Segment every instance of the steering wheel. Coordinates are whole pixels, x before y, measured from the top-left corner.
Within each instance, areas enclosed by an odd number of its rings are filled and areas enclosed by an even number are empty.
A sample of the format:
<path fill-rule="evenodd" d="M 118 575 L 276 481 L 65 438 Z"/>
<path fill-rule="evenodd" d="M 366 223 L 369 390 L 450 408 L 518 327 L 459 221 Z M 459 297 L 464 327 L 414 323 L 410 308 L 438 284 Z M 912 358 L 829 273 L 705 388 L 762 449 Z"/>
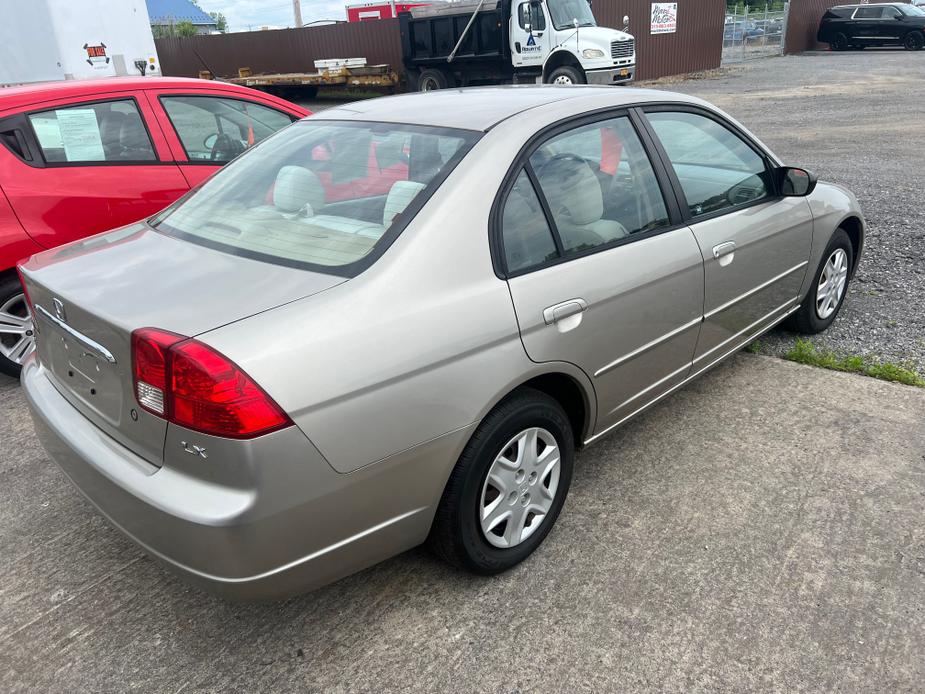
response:
<path fill-rule="evenodd" d="M 229 161 L 244 151 L 244 146 L 239 142 L 226 133 L 221 133 L 217 135 L 212 146 L 210 157 L 211 161 Z"/>

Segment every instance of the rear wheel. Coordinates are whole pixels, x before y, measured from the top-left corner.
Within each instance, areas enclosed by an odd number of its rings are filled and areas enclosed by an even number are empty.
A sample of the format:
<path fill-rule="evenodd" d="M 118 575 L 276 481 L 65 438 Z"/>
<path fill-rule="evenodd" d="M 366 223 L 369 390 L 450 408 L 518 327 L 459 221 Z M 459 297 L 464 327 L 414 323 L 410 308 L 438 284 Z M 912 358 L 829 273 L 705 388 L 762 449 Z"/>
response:
<path fill-rule="evenodd" d="M 33 319 L 17 276 L 13 274 L 0 282 L 0 372 L 15 377 L 19 376 L 22 364 L 34 349 L 35 341 L 34 336 Z"/>
<path fill-rule="evenodd" d="M 449 80 L 446 74 L 440 70 L 434 69 L 426 69 L 420 75 L 417 81 L 417 90 L 423 92 L 444 89 L 449 86 Z"/>
<path fill-rule="evenodd" d="M 839 32 L 835 35 L 833 39 L 830 43 L 831 50 L 836 51 L 842 51 L 848 49 L 848 39 L 844 33 Z"/>
<path fill-rule="evenodd" d="M 551 72 L 547 81 L 549 84 L 567 85 L 584 84 L 586 81 L 583 73 L 578 68 L 566 65 L 557 68 Z"/>
<path fill-rule="evenodd" d="M 799 309 L 794 313 L 789 322 L 791 328 L 803 334 L 815 334 L 823 331 L 831 325 L 840 310 L 846 295 L 853 262 L 853 248 L 846 232 L 839 227 L 833 235 L 824 253 L 817 269 L 810 289 Z"/>
<path fill-rule="evenodd" d="M 910 31 L 904 36 L 903 44 L 906 49 L 912 51 L 917 51 L 922 49 L 925 44 L 925 35 L 919 31 Z"/>
<path fill-rule="evenodd" d="M 437 554 L 454 565 L 481 574 L 493 574 L 509 569 L 526 558 L 542 543 L 558 516 L 570 486 L 574 455 L 573 433 L 567 416 L 558 402 L 542 392 L 524 388 L 504 400 L 485 418 L 471 438 L 450 476 L 436 515 L 429 542 Z"/>

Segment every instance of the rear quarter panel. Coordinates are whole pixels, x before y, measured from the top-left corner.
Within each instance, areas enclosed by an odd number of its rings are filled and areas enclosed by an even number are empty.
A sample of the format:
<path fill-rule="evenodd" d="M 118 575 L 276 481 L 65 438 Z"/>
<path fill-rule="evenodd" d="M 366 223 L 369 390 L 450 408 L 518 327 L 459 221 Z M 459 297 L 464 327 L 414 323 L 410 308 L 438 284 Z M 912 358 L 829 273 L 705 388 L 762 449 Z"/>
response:
<path fill-rule="evenodd" d="M 0 188 L 0 274 L 14 267 L 19 262 L 44 249 L 27 234 L 17 218 L 4 193 Z M 7 152 L 0 152 L 0 156 L 4 156 Z"/>

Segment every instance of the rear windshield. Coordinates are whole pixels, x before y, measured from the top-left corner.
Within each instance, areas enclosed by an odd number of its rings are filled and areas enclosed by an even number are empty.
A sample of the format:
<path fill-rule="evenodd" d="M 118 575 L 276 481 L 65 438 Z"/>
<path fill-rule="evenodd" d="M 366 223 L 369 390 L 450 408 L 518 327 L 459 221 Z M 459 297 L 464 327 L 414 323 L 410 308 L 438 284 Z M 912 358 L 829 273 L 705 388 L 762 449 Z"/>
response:
<path fill-rule="evenodd" d="M 479 137 L 471 131 L 365 122 L 325 121 L 310 117 L 283 130 L 240 157 L 206 182 L 200 189 L 155 217 L 151 222 L 159 231 L 236 254 L 287 265 L 348 275 L 361 271 L 392 241 Z"/>

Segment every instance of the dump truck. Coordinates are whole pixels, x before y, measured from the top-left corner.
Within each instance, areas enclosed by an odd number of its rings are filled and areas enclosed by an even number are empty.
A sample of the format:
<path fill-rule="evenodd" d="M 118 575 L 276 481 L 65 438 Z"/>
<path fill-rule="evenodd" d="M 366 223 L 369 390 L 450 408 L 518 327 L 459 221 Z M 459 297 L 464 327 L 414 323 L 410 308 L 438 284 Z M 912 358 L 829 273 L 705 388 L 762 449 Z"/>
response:
<path fill-rule="evenodd" d="M 625 17 L 623 31 L 597 26 L 588 0 L 463 0 L 459 2 L 434 2 L 399 13 L 403 60 L 410 86 L 420 91 L 484 84 L 535 83 L 616 85 L 632 81 L 636 71 L 635 39 L 627 32 L 629 19 Z"/>

